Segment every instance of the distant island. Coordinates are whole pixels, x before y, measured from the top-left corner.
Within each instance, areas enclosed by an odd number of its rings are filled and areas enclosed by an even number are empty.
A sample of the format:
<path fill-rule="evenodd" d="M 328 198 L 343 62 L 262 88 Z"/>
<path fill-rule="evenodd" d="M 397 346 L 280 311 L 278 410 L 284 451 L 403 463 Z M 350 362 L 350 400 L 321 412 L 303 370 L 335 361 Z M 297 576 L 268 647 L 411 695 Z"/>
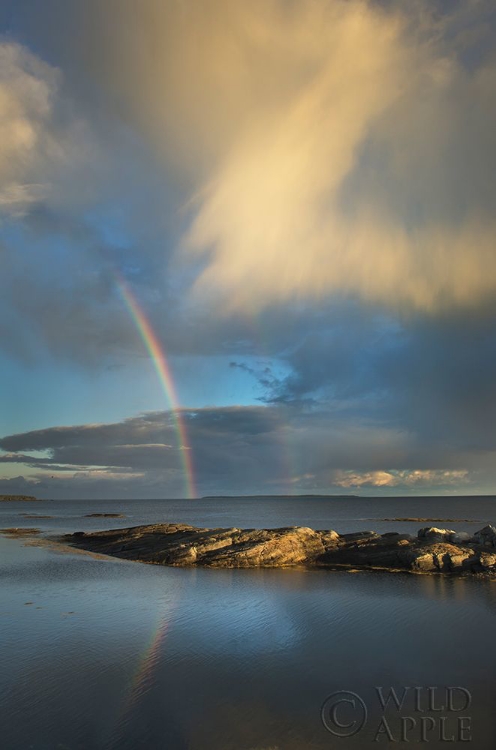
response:
<path fill-rule="evenodd" d="M 34 496 L 26 495 L 0 495 L 0 502 L 26 502 L 39 501 L 39 499 Z"/>
<path fill-rule="evenodd" d="M 287 527 L 272 529 L 198 528 L 182 523 L 168 523 L 92 532 L 77 532 L 63 537 L 64 541 L 89 551 L 147 563 L 175 566 L 196 566 L 220 568 L 314 567 L 348 571 L 371 570 L 432 574 L 454 574 L 496 577 L 496 528 L 488 525 L 473 534 L 434 527 L 422 527 L 416 535 L 393 532 L 378 534 L 372 530 L 339 535 L 335 530 L 318 531 L 305 527 Z"/>

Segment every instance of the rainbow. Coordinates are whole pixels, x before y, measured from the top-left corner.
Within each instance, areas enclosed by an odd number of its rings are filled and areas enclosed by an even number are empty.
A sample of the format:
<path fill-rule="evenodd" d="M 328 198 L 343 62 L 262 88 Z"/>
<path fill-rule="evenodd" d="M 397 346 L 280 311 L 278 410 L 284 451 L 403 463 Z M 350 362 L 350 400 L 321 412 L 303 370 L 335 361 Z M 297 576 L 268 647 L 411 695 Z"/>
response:
<path fill-rule="evenodd" d="M 173 419 L 179 449 L 183 466 L 186 496 L 190 498 L 198 497 L 193 469 L 192 454 L 182 413 L 178 400 L 171 371 L 162 347 L 145 313 L 125 280 L 119 273 L 115 272 L 117 286 L 123 301 L 151 358 L 160 383 L 168 402 Z"/>

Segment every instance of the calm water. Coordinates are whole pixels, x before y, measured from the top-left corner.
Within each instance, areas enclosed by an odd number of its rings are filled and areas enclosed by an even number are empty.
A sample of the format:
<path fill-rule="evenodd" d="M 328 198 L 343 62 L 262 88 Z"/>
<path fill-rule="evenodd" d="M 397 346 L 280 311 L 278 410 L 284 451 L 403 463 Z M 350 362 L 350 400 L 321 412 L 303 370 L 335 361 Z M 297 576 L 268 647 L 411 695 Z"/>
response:
<path fill-rule="evenodd" d="M 305 748 L 371 748 L 401 740 L 402 725 L 411 746 L 420 743 L 422 730 L 429 747 L 447 747 L 441 731 L 453 747 L 495 748 L 496 744 L 496 583 L 402 575 L 279 570 L 239 571 L 164 568 L 57 550 L 47 545 L 0 537 L 0 693 L 1 749 L 106 750 L 149 748 L 156 750 L 301 750 Z M 422 523 L 384 522 L 384 518 L 419 516 L 473 519 L 444 525 L 470 530 L 496 520 L 496 498 L 458 498 L 339 500 L 250 500 L 106 502 L 48 502 L 0 505 L 0 526 L 37 526 L 46 534 L 174 520 L 209 526 L 275 526 L 299 524 L 345 531 L 361 529 L 417 529 Z M 377 687 L 406 695 L 402 706 L 382 710 Z M 123 512 L 126 519 L 84 518 L 90 512 Z M 326 729 L 321 717 L 322 704 L 327 722 L 335 732 L 358 731 L 351 737 L 337 737 Z M 340 695 L 326 701 L 336 691 L 351 691 L 359 696 Z M 368 711 L 367 721 L 359 730 L 364 704 Z M 451 691 L 452 706 L 448 706 L 446 688 L 464 688 Z M 53 518 L 29 519 L 25 514 L 49 515 Z"/>

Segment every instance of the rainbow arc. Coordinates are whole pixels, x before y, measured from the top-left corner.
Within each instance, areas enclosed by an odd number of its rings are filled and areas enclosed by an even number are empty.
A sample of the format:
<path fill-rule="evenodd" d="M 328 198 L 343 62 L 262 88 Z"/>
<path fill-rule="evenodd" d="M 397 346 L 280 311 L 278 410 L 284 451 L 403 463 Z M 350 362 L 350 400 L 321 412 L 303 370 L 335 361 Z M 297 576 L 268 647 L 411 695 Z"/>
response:
<path fill-rule="evenodd" d="M 162 346 L 150 322 L 138 300 L 125 280 L 120 274 L 116 273 L 116 281 L 121 297 L 150 356 L 159 381 L 167 400 L 174 423 L 177 442 L 180 453 L 184 476 L 186 496 L 195 499 L 198 495 L 195 481 L 191 448 L 189 442 L 183 414 L 178 399 L 171 370 Z"/>

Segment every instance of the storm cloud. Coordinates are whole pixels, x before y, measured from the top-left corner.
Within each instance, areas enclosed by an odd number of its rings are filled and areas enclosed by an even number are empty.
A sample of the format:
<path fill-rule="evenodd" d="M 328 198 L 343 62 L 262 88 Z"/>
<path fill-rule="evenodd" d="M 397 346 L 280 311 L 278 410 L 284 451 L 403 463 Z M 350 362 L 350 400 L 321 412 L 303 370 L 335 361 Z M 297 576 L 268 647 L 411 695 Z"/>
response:
<path fill-rule="evenodd" d="M 361 0 L 289 3 L 284 0 L 169 2 L 154 0 L 97 3 L 91 1 L 63 10 L 57 24 L 80 25 L 81 38 L 71 51 L 67 39 L 49 41 L 70 73 L 78 64 L 102 88 L 109 112 L 118 113 L 142 136 L 176 183 L 184 222 L 177 226 L 178 258 L 195 269 L 192 290 L 223 308 L 251 311 L 282 302 L 344 294 L 398 309 L 435 311 L 459 306 L 471 308 L 487 303 L 496 287 L 494 263 L 495 109 L 494 15 L 488 1 L 459 4 L 415 2 L 402 5 Z"/>

